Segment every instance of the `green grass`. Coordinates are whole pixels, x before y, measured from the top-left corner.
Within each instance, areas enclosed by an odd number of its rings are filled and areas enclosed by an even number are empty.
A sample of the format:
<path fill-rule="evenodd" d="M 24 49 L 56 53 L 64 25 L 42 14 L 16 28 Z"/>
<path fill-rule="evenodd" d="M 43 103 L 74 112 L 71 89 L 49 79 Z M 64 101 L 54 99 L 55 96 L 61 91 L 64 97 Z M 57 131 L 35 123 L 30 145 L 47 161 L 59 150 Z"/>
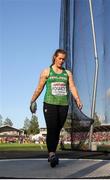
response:
<path fill-rule="evenodd" d="M 29 144 L 24 144 L 12 143 L 14 144 L 7 143 L 3 143 L 5 144 L 0 144 L 0 151 L 40 151 L 38 150 L 42 151 L 41 150 L 45 151 L 43 150 L 47 151 L 46 145 L 45 144 L 39 145 L 41 144 L 33 144 L 35 143 Z"/>
<path fill-rule="evenodd" d="M 42 145 L 38 144 L 31 143 L 29 144 L 25 144 L 11 143 L 13 144 L 7 143 L 1 143 L 0 146 L 0 151 L 18 151 L 16 152 L 21 151 L 47 151 L 47 149 L 46 144 L 40 144 Z M 110 145 L 101 145 L 99 146 L 98 146 L 97 150 L 100 151 L 105 151 L 110 152 Z M 65 148 L 69 149 L 67 148 L 71 149 L 70 144 L 68 148 L 68 145 L 65 145 Z M 59 144 L 57 150 L 61 150 Z"/>
<path fill-rule="evenodd" d="M 110 145 L 99 145 L 97 148 L 98 151 L 103 151 L 110 152 Z"/>

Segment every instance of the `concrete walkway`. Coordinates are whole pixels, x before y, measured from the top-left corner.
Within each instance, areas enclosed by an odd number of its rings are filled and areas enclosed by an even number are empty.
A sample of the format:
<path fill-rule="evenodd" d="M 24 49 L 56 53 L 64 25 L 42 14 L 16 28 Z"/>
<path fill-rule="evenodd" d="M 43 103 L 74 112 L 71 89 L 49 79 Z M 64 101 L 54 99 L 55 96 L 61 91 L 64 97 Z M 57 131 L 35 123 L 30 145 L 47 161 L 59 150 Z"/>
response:
<path fill-rule="evenodd" d="M 3 179 L 23 179 L 21 178 L 30 179 L 39 179 L 43 178 L 48 179 L 54 178 L 71 179 L 79 178 L 78 179 L 84 178 L 84 179 L 88 178 L 89 179 L 93 178 L 94 179 L 99 178 L 103 179 L 110 178 L 110 160 L 89 159 L 70 159 L 60 158 L 60 164 L 54 168 L 51 168 L 46 158 L 42 158 L 38 159 L 39 158 L 29 159 L 25 159 L 27 158 L 23 159 L 1 159 L 0 162 L 0 178 Z"/>

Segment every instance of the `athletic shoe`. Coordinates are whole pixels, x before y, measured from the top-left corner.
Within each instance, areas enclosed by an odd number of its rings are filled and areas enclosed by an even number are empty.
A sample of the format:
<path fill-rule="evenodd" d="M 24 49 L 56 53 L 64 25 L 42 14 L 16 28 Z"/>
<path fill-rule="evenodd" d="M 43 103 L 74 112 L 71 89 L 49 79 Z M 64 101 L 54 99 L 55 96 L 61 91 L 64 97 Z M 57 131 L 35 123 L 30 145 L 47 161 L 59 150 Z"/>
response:
<path fill-rule="evenodd" d="M 59 158 L 55 155 L 52 156 L 56 156 L 57 162 L 58 165 L 59 163 Z M 51 157 L 48 157 L 48 162 L 50 162 Z"/>
<path fill-rule="evenodd" d="M 48 158 L 48 162 L 50 162 L 50 165 L 52 168 L 59 164 L 59 160 L 57 156 L 56 155 L 52 155 L 52 156 Z"/>

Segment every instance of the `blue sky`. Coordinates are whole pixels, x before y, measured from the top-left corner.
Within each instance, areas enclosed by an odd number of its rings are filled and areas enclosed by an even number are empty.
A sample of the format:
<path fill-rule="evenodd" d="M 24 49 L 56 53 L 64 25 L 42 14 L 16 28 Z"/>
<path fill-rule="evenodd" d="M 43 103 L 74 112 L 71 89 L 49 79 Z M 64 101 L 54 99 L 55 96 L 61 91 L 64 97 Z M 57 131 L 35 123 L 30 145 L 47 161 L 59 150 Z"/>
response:
<path fill-rule="evenodd" d="M 4 121 L 8 116 L 12 121 L 14 127 L 18 128 L 22 128 L 26 117 L 31 118 L 31 114 L 29 108 L 31 98 L 34 91 L 38 83 L 39 77 L 42 70 L 47 67 L 51 64 L 52 56 L 54 52 L 59 46 L 59 37 L 60 15 L 60 0 L 0 0 L 0 112 Z M 83 15 L 84 10 L 85 6 L 84 7 L 80 4 L 79 8 L 83 8 L 78 11 L 76 18 L 79 18 L 78 23 L 79 31 L 77 28 L 76 37 L 78 47 L 75 53 L 76 55 L 75 60 L 79 63 L 75 63 L 76 68 L 75 71 L 76 84 L 84 106 L 82 111 L 90 117 L 90 111 L 92 92 L 92 87 L 91 74 L 93 78 L 94 66 L 94 53 L 93 52 L 92 35 L 88 29 L 88 26 L 90 29 L 90 24 L 87 23 L 86 30 L 85 29 L 85 19 Z M 96 24 L 95 24 L 98 48 L 98 52 L 100 63 L 99 75 L 96 111 L 100 117 L 104 118 L 105 114 L 108 116 L 108 120 L 110 123 L 110 88 L 109 67 L 110 69 L 109 52 L 110 43 L 109 32 L 110 26 L 109 19 L 109 7 L 110 5 L 108 0 L 104 1 L 106 10 L 108 8 L 105 12 L 106 17 L 104 22 L 104 26 L 102 26 L 102 19 L 100 15 L 103 14 L 102 1 L 95 1 L 94 8 L 99 7 L 98 11 L 94 11 Z M 40 127 L 45 127 L 45 122 L 42 109 L 45 89 L 40 96 L 37 101 L 38 109 L 36 114 L 38 118 Z M 106 50 L 105 57 L 104 56 L 104 47 Z M 84 1 L 80 1 L 83 5 Z M 105 98 L 107 98 L 106 102 L 105 106 Z M 84 29 L 80 29 L 84 26 Z M 91 97 L 88 97 L 90 93 Z M 89 16 L 84 16 L 87 18 Z M 103 46 L 103 41 L 105 46 Z M 104 31 L 105 33 L 103 37 Z"/>
<path fill-rule="evenodd" d="M 0 84 L 2 85 L 0 89 L 0 113 L 4 119 L 9 118 L 13 121 L 13 126 L 17 128 L 22 128 L 24 121 L 26 117 L 31 118 L 31 114 L 29 110 L 29 106 L 31 97 L 37 85 L 40 73 L 44 68 L 48 67 L 51 63 L 52 56 L 54 52 L 59 46 L 59 35 L 60 13 L 60 0 L 0 0 Z M 45 127 L 45 122 L 42 110 L 44 90 L 37 101 L 38 109 L 36 114 L 38 117 L 40 127 Z"/>

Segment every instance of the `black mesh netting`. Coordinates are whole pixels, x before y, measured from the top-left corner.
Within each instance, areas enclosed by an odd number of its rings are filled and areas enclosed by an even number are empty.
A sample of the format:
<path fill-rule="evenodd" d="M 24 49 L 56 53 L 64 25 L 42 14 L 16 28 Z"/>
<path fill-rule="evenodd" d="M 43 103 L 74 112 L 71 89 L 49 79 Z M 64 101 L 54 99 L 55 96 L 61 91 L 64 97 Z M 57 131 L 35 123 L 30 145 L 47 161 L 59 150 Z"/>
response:
<path fill-rule="evenodd" d="M 83 103 L 83 107 L 82 111 L 79 111 L 73 99 L 70 94 L 70 108 L 69 113 L 71 117 L 71 125 L 70 129 L 68 133 L 68 140 L 70 137 L 72 144 L 71 144 L 73 148 L 83 148 L 87 145 L 89 141 L 90 123 L 92 101 L 93 85 L 95 68 L 94 51 L 93 38 L 92 33 L 90 13 L 89 4 L 89 0 L 62 0 L 61 3 L 60 31 L 59 46 L 64 49 L 68 52 L 68 56 L 67 60 L 65 64 L 66 68 L 72 71 L 74 80 L 78 90 L 81 99 Z M 109 22 L 110 12 L 109 8 L 110 6 L 110 0 L 93 0 L 92 2 L 94 22 L 96 36 L 97 54 L 98 52 L 99 67 L 98 78 L 96 99 L 96 103 L 94 117 L 95 121 L 100 121 L 95 124 L 97 125 L 108 125 L 110 122 L 110 74 L 109 76 L 110 68 L 110 34 L 109 36 L 110 28 L 110 20 Z M 100 137 L 96 137 L 98 136 L 104 137 L 103 133 L 100 136 L 101 130 L 95 131 L 99 132 L 99 135 L 95 134 L 93 129 L 92 139 L 93 143 L 95 141 L 99 142 Z M 110 140 L 110 134 L 105 133 L 106 138 L 101 140 L 105 141 Z M 108 133 L 107 129 L 103 131 L 107 131 Z"/>

